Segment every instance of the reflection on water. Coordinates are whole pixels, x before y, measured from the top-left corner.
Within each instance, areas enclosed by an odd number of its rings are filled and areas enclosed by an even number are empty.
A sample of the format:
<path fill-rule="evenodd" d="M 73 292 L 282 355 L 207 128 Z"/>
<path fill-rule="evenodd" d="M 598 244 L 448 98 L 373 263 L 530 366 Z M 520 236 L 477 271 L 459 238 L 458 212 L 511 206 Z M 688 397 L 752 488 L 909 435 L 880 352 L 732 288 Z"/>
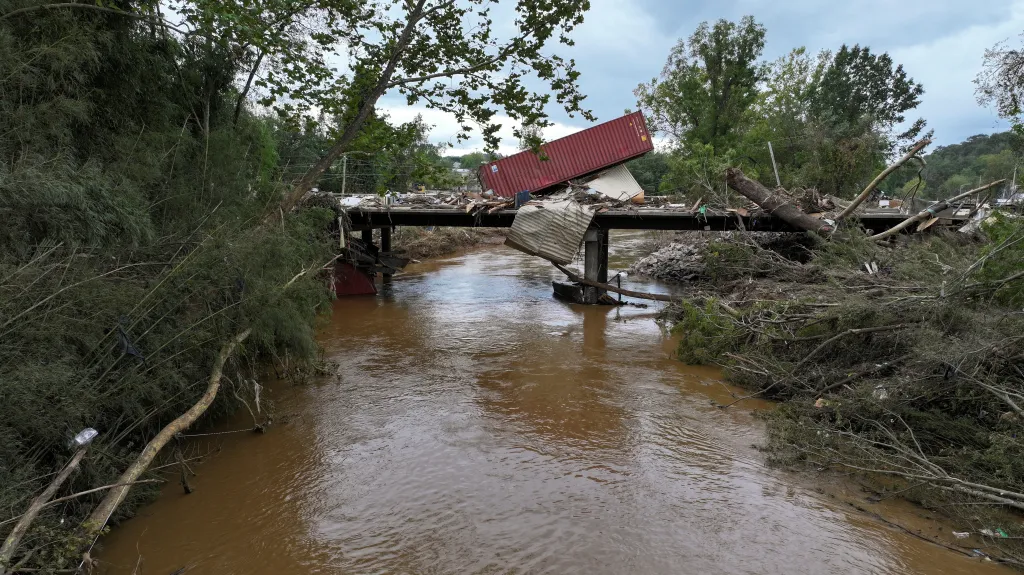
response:
<path fill-rule="evenodd" d="M 100 556 L 109 573 L 132 573 L 141 554 L 141 573 L 165 574 L 186 566 L 190 573 L 227 574 L 338 573 L 976 573 L 995 568 L 953 554 L 853 514 L 765 467 L 754 448 L 763 433 L 750 410 L 771 408 L 755 400 L 724 412 L 711 404 L 732 399 L 713 369 L 687 367 L 670 358 L 671 344 L 652 320 L 653 309 L 570 306 L 551 299 L 550 280 L 558 276 L 547 264 L 508 249 L 494 247 L 410 268 L 378 296 L 339 300 L 321 341 L 339 367 L 337 376 L 312 385 L 276 388 L 273 401 L 281 422 L 266 435 L 220 435 L 224 449 L 197 468 L 196 493 L 185 497 L 169 485 L 164 497 L 110 535 Z M 624 269 L 641 234 L 614 234 L 612 269 Z M 623 286 L 664 293 L 665 287 L 628 278 Z"/>

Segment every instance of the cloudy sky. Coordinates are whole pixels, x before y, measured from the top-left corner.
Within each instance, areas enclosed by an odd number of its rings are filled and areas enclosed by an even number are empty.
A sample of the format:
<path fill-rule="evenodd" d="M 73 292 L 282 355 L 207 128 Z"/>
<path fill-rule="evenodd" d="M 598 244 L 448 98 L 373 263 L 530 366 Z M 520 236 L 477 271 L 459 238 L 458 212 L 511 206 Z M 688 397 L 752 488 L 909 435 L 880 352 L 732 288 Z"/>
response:
<path fill-rule="evenodd" d="M 993 112 L 976 104 L 972 81 L 980 69 L 984 50 L 1000 40 L 1015 41 L 1024 30 L 1024 0 L 932 0 L 928 2 L 905 2 L 890 0 L 692 0 L 591 0 L 592 7 L 584 24 L 574 31 L 575 47 L 557 52 L 576 59 L 587 104 L 601 122 L 621 115 L 626 108 L 635 108 L 633 88 L 659 74 L 671 46 L 681 37 L 688 37 L 701 21 L 723 18 L 736 20 L 749 13 L 768 28 L 764 57 L 770 61 L 801 45 L 812 52 L 857 43 L 870 46 L 874 52 L 886 51 L 926 88 L 920 107 L 907 118 L 926 117 L 939 145 L 956 143 L 971 135 L 1006 129 Z M 457 127 L 452 117 L 419 107 L 407 107 L 401 100 L 389 95 L 381 102 L 395 120 L 406 121 L 420 112 L 433 127 L 432 141 L 453 142 Z M 544 133 L 547 139 L 563 136 L 588 126 L 580 117 L 570 118 L 562 111 L 552 108 L 548 112 L 556 123 Z M 506 118 L 502 153 L 514 152 L 517 146 Z M 483 147 L 480 138 L 456 145 L 455 154 Z"/>

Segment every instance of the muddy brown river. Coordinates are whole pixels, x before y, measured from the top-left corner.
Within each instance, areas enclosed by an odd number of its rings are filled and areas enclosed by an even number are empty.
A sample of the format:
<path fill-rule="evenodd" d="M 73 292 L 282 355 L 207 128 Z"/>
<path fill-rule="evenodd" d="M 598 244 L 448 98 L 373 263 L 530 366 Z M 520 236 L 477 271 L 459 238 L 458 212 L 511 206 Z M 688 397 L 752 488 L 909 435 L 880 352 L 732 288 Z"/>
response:
<path fill-rule="evenodd" d="M 913 531 L 948 540 L 951 525 L 925 519 L 923 511 L 895 503 L 868 503 L 855 484 L 768 469 L 754 446 L 763 440 L 763 427 L 754 414 L 772 405 L 752 400 L 722 412 L 711 404 L 732 400 L 715 369 L 688 367 L 671 358 L 673 343 L 652 319 L 657 309 L 570 306 L 551 298 L 552 266 L 507 248 L 494 246 L 410 267 L 378 296 L 339 299 L 320 339 L 329 358 L 337 363 L 337 375 L 303 385 L 277 384 L 268 392 L 278 421 L 265 435 L 238 433 L 195 438 L 192 450 L 212 453 L 195 467 L 194 494 L 184 495 L 172 476 L 160 499 L 106 537 L 98 554 L 102 572 L 113 574 L 420 574 L 515 573 L 660 574 L 817 573 L 944 574 L 1010 573 L 997 566 L 941 548 L 885 524 L 844 504 L 843 495 Z M 612 236 L 612 270 L 626 268 L 643 233 L 619 233 Z M 246 412 L 210 431 L 240 429 L 252 423 Z M 623 287 L 665 292 L 665 286 L 628 278 Z"/>

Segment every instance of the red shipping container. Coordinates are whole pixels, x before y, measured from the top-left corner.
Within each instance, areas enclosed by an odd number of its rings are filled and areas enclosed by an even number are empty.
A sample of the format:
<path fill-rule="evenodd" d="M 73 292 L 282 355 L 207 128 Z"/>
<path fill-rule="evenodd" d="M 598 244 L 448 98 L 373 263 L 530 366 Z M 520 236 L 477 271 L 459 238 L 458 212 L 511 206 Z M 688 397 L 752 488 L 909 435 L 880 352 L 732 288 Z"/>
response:
<path fill-rule="evenodd" d="M 498 196 L 511 197 L 521 191 L 537 192 L 633 159 L 653 150 L 653 143 L 648 131 L 642 112 L 636 112 L 541 145 L 544 160 L 530 149 L 483 165 L 479 169 L 479 177 L 484 190 L 493 190 Z"/>

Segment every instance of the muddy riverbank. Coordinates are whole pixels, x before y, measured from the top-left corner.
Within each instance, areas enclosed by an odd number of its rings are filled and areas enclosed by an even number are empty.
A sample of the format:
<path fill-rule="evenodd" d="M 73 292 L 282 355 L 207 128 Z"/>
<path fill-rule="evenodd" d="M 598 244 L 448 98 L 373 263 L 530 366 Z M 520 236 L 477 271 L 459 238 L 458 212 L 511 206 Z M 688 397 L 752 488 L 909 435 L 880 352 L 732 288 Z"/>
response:
<path fill-rule="evenodd" d="M 279 422 L 265 435 L 239 434 L 205 437 L 193 449 L 221 449 L 198 466 L 191 496 L 169 483 L 162 498 L 103 539 L 102 572 L 166 574 L 185 567 L 190 574 L 367 573 L 884 573 L 955 574 L 1009 572 L 992 565 L 959 556 L 880 523 L 817 490 L 813 483 L 766 467 L 755 445 L 763 442 L 763 428 L 755 413 L 773 406 L 754 400 L 724 412 L 713 405 L 732 399 L 717 370 L 687 366 L 671 357 L 675 344 L 652 320 L 658 309 L 571 306 L 552 299 L 550 281 L 559 278 L 550 265 L 504 247 L 491 246 L 413 266 L 375 297 L 339 299 L 320 340 L 338 373 L 306 385 L 279 385 L 269 392 Z M 913 529 L 934 534 L 946 527 L 924 519 L 907 507 L 879 501 L 872 509 Z M 626 269 L 645 235 L 613 234 L 611 268 Z M 665 293 L 669 286 L 629 277 L 622 286 Z M 220 427 L 225 430 L 246 427 L 248 412 Z"/>

